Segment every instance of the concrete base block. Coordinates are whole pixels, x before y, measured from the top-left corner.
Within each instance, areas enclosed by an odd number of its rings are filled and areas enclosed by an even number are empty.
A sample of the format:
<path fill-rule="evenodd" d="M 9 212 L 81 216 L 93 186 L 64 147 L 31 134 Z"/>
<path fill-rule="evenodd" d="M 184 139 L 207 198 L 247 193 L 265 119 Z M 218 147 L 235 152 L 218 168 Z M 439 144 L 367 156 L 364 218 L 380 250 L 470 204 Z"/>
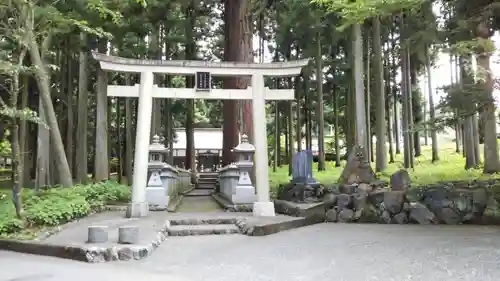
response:
<path fill-rule="evenodd" d="M 146 190 L 146 200 L 149 206 L 150 211 L 151 210 L 166 210 L 168 206 L 170 198 L 167 194 L 168 194 L 164 187 L 147 187 Z"/>
<path fill-rule="evenodd" d="M 89 226 L 88 229 L 88 238 L 87 243 L 104 243 L 108 241 L 108 227 L 106 226 Z"/>
<path fill-rule="evenodd" d="M 252 186 L 237 186 L 233 188 L 233 192 L 230 197 L 229 199 L 231 200 L 233 204 L 251 204 L 257 201 L 257 197 L 255 193 L 255 188 Z"/>
<path fill-rule="evenodd" d="M 137 202 L 133 203 L 129 203 L 127 206 L 126 214 L 126 218 L 137 218 L 144 217 L 148 215 L 149 207 L 147 202 Z"/>
<path fill-rule="evenodd" d="M 120 226 L 118 230 L 118 243 L 121 244 L 137 244 L 139 240 L 139 227 L 137 226 Z"/>
<path fill-rule="evenodd" d="M 271 217 L 275 216 L 275 212 L 274 203 L 272 202 L 255 202 L 253 205 L 253 216 L 264 217 Z"/>

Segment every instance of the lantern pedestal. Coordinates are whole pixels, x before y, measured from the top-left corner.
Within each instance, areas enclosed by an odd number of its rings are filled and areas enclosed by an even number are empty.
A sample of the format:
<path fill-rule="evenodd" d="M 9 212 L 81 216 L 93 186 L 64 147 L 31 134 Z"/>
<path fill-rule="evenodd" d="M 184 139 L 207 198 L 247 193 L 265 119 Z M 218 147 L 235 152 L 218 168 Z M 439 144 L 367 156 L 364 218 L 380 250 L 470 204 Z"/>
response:
<path fill-rule="evenodd" d="M 161 170 L 165 163 L 157 162 L 159 163 L 149 163 L 149 169 L 151 172 L 146 189 L 146 200 L 149 205 L 149 209 L 153 211 L 161 211 L 166 210 L 169 203 L 169 197 L 164 186 L 163 182 L 161 178 Z"/>

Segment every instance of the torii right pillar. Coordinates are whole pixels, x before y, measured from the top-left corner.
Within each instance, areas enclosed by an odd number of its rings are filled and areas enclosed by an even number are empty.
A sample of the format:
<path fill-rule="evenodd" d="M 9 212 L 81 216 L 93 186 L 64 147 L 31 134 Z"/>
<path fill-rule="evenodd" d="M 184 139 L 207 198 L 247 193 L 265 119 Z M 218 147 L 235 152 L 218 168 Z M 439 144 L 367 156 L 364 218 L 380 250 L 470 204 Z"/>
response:
<path fill-rule="evenodd" d="M 256 180 L 255 184 L 257 193 L 257 200 L 253 206 L 253 216 L 275 216 L 274 204 L 270 199 L 270 194 L 268 168 L 268 159 L 267 136 L 266 120 L 264 86 L 264 78 L 262 74 L 254 74 L 252 77 L 252 99 L 253 121 L 254 145 L 256 150 L 255 157 L 255 162 Z"/>

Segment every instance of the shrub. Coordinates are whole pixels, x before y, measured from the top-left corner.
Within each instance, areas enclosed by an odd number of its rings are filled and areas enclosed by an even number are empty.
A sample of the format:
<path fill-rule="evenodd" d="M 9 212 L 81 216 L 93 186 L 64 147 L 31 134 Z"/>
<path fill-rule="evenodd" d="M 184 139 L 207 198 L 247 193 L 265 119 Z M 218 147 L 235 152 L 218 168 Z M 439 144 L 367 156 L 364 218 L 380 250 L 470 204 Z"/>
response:
<path fill-rule="evenodd" d="M 4 236 L 21 231 L 27 228 L 37 228 L 47 226 L 57 226 L 102 210 L 105 205 L 110 203 L 129 202 L 131 195 L 130 187 L 110 181 L 86 185 L 77 185 L 71 188 L 54 187 L 39 191 L 36 193 L 32 190 L 25 189 L 22 194 L 23 200 L 24 218 L 20 219 L 16 217 L 13 205 L 12 205 L 10 193 L 0 194 L 0 211 L 2 214 L 0 217 L 0 236 Z"/>

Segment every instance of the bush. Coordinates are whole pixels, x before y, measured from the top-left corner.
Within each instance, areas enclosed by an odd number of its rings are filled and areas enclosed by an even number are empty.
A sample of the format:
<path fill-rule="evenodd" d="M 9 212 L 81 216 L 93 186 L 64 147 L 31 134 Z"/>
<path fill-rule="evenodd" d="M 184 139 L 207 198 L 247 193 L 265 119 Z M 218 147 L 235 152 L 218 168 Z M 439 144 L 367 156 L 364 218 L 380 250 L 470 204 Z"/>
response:
<path fill-rule="evenodd" d="M 55 187 L 40 191 L 36 193 L 32 190 L 23 190 L 23 198 L 24 218 L 20 219 L 16 217 L 10 194 L 0 194 L 0 211 L 2 215 L 0 218 L 0 236 L 6 236 L 26 229 L 60 225 L 76 219 L 84 217 L 94 212 L 102 211 L 104 206 L 111 203 L 128 202 L 131 196 L 131 192 L 130 187 L 111 181 L 86 185 L 78 185 L 71 188 L 67 188 Z"/>

